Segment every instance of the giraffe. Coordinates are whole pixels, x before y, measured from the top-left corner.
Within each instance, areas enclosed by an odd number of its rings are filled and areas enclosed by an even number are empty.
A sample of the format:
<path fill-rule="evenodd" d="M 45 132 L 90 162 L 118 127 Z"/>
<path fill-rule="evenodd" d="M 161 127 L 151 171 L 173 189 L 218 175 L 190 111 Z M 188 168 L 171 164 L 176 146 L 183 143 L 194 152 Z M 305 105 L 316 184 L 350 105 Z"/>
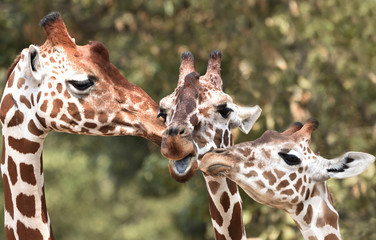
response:
<path fill-rule="evenodd" d="M 5 235 L 7 240 L 44 239 L 54 239 L 46 205 L 42 161 L 43 143 L 48 133 L 54 131 L 65 132 L 79 134 L 108 136 L 121 135 L 135 135 L 144 137 L 160 146 L 162 132 L 165 128 L 163 121 L 155 117 L 158 112 L 158 105 L 139 87 L 125 79 L 110 61 L 108 51 L 101 42 L 92 41 L 84 46 L 75 45 L 75 40 L 71 38 L 59 13 L 53 12 L 44 17 L 40 23 L 46 32 L 47 38 L 42 46 L 31 45 L 22 51 L 8 71 L 6 84 L 2 97 L 0 108 L 0 119 L 2 124 L 3 144 L 1 163 L 2 178 L 4 187 L 5 227 Z"/>
<path fill-rule="evenodd" d="M 336 240 L 341 239 L 338 221 L 339 216 L 333 205 L 333 200 L 328 188 L 326 181 L 331 178 L 345 178 L 355 176 L 361 173 L 375 160 L 374 156 L 367 153 L 357 152 L 348 152 L 337 158 L 330 160 L 316 154 L 310 149 L 311 134 L 318 126 L 318 121 L 310 119 L 303 125 L 297 122 L 284 132 L 268 131 L 256 140 L 235 145 L 226 149 L 217 149 L 205 155 L 201 161 L 200 168 L 204 173 L 219 178 L 226 177 L 237 183 L 252 198 L 259 203 L 285 210 L 296 223 L 305 240 Z"/>
<path fill-rule="evenodd" d="M 158 116 L 164 119 L 167 127 L 162 136 L 161 151 L 162 155 L 169 159 L 169 170 L 172 177 L 179 182 L 186 182 L 193 176 L 204 153 L 214 149 L 227 147 L 233 144 L 232 129 L 239 127 L 243 132 L 248 133 L 261 112 L 259 106 L 249 107 L 241 107 L 233 103 L 232 98 L 222 91 L 222 81 L 220 73 L 220 66 L 222 55 L 221 51 L 213 51 L 210 55 L 206 73 L 202 76 L 195 72 L 193 55 L 189 52 L 183 53 L 180 68 L 179 79 L 177 87 L 173 93 L 160 100 L 160 110 Z M 209 195 L 209 209 L 216 239 L 246 239 L 241 212 L 242 208 L 240 196 L 235 182 L 224 179 L 215 179 L 210 176 L 204 176 Z"/>

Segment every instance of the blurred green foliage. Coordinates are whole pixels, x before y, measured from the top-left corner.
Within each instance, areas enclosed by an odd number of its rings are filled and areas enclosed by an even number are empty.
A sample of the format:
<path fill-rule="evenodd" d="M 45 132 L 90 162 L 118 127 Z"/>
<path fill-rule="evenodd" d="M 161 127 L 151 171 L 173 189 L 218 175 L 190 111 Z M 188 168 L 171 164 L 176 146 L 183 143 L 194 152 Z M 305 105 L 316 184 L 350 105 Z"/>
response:
<path fill-rule="evenodd" d="M 313 148 L 326 157 L 334 157 L 350 150 L 376 153 L 376 3 L 372 0 L 341 1 L 337 0 L 280 1 L 254 0 L 191 1 L 185 0 L 126 0 L 79 0 L 58 1 L 36 0 L 0 0 L 0 75 L 4 78 L 7 69 L 19 52 L 30 44 L 43 44 L 45 37 L 38 24 L 40 19 L 51 11 L 60 11 L 71 34 L 79 45 L 86 44 L 90 40 L 100 40 L 109 49 L 111 60 L 129 80 L 139 85 L 157 101 L 173 91 L 176 86 L 181 53 L 189 49 L 195 56 L 196 70 L 204 74 L 210 50 L 219 49 L 223 52 L 222 74 L 225 91 L 233 96 L 236 101 L 245 105 L 259 105 L 264 111 L 249 135 L 236 134 L 238 143 L 259 137 L 267 129 L 283 130 L 293 122 L 313 117 L 320 121 L 320 126 L 313 136 Z M 92 137 L 53 133 L 48 136 L 45 146 L 44 161 L 47 203 L 56 238 L 61 239 L 213 239 L 204 179 L 198 174 L 187 184 L 178 184 L 169 177 L 166 160 L 159 153 L 159 149 L 139 137 Z M 376 193 L 376 167 L 373 165 L 359 177 L 343 180 L 331 180 L 329 184 L 335 199 L 335 205 L 340 214 L 340 225 L 345 239 L 376 239 Z M 244 195 L 244 219 L 248 236 L 266 239 L 302 239 L 293 221 L 281 210 L 269 208 L 254 202 Z M 5 236 L 1 227 L 0 236 Z"/>

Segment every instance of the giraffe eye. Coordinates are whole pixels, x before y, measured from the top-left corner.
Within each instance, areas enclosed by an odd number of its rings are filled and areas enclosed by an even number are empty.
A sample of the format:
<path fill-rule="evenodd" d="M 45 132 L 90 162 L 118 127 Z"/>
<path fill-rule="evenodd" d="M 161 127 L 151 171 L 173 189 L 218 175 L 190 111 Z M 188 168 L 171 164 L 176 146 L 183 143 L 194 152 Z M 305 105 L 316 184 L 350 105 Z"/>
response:
<path fill-rule="evenodd" d="M 157 116 L 157 118 L 161 117 L 165 120 L 163 121 L 166 122 L 167 114 L 165 111 L 166 110 L 161 108 L 160 107 L 159 112 Z"/>
<path fill-rule="evenodd" d="M 231 113 L 231 112 L 235 111 L 232 109 L 227 107 L 227 104 L 223 104 L 216 107 L 217 108 L 217 112 L 221 114 L 220 115 L 224 118 L 228 118 L 228 117 Z"/>
<path fill-rule="evenodd" d="M 301 162 L 301 160 L 296 156 L 292 154 L 288 154 L 283 152 L 278 152 L 278 154 L 287 164 L 291 166 L 300 164 Z"/>
<path fill-rule="evenodd" d="M 94 81 L 90 80 L 92 79 L 88 79 L 83 81 L 70 80 L 67 82 L 71 85 L 77 90 L 80 91 L 84 91 L 88 89 L 92 86 L 94 85 Z"/>

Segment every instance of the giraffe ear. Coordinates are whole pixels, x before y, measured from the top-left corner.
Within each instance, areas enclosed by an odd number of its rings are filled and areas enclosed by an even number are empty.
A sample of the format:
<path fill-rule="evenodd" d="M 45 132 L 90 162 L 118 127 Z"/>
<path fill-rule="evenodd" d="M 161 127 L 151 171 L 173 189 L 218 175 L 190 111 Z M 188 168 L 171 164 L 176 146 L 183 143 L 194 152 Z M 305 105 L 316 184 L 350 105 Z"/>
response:
<path fill-rule="evenodd" d="M 34 45 L 30 45 L 29 48 L 28 57 L 29 67 L 31 74 L 36 81 L 41 81 L 43 77 L 44 67 L 43 63 L 40 60 L 40 56 L 39 49 L 38 47 Z"/>
<path fill-rule="evenodd" d="M 239 127 L 241 131 L 247 134 L 248 134 L 251 129 L 256 121 L 259 117 L 261 113 L 261 108 L 257 105 L 253 107 L 238 107 L 238 116 L 240 119 L 240 123 Z"/>
<path fill-rule="evenodd" d="M 352 177 L 361 174 L 365 170 L 375 161 L 375 157 L 371 154 L 360 152 L 348 152 L 338 158 L 324 161 L 326 166 L 321 170 L 321 179 L 315 179 L 318 180 L 324 181 L 330 178 L 340 179 Z"/>

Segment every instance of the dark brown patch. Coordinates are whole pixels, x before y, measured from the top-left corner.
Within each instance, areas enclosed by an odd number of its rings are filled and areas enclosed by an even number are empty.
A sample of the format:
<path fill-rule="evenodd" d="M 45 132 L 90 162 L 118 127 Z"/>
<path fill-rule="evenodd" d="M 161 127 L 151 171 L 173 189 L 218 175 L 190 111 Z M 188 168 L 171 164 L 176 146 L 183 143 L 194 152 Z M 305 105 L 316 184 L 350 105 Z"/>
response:
<path fill-rule="evenodd" d="M 281 192 L 282 195 L 286 195 L 290 196 L 293 195 L 294 191 L 292 189 L 288 189 Z"/>
<path fill-rule="evenodd" d="M 19 237 L 19 239 L 28 239 L 39 240 L 43 240 L 43 236 L 42 235 L 38 229 L 34 229 L 26 227 L 22 222 L 18 221 L 17 222 L 17 233 Z"/>
<path fill-rule="evenodd" d="M 33 92 L 30 96 L 32 106 L 36 105 L 34 103 L 34 99 Z"/>
<path fill-rule="evenodd" d="M 14 75 L 15 77 L 14 71 L 8 79 L 8 88 L 11 88 L 13 86 L 14 80 Z"/>
<path fill-rule="evenodd" d="M 6 226 L 5 229 L 5 239 L 8 240 L 16 240 L 14 233 L 14 230 L 12 228 L 8 228 L 8 226 Z"/>
<path fill-rule="evenodd" d="M 318 216 L 316 224 L 317 227 L 320 228 L 324 227 L 325 225 L 329 225 L 336 229 L 338 229 L 338 217 L 337 213 L 336 213 L 330 209 L 325 201 L 323 201 L 321 205 L 321 212 L 322 214 Z"/>
<path fill-rule="evenodd" d="M 232 240 L 238 240 L 242 239 L 243 233 L 243 229 L 242 215 L 242 211 L 241 206 L 239 202 L 238 202 L 234 205 L 233 212 L 231 219 L 230 224 L 228 228 L 229 234 Z"/>
<path fill-rule="evenodd" d="M 192 117 L 191 115 L 190 122 L 192 125 L 192 126 L 196 126 L 198 122 L 198 118 L 196 114 L 195 113 Z"/>
<path fill-rule="evenodd" d="M 95 123 L 88 122 L 84 123 L 84 126 L 90 129 L 94 129 L 98 126 L 97 125 L 96 123 Z"/>
<path fill-rule="evenodd" d="M 298 170 L 299 173 L 302 173 L 303 172 L 303 168 L 301 166 Z"/>
<path fill-rule="evenodd" d="M 16 205 L 21 214 L 22 214 L 27 217 L 34 217 L 35 215 L 35 198 L 32 194 L 32 196 L 28 196 L 22 193 L 20 193 L 16 198 Z"/>
<path fill-rule="evenodd" d="M 71 97 L 70 93 L 66 90 L 64 92 L 64 97 L 68 99 L 72 98 Z"/>
<path fill-rule="evenodd" d="M 5 155 L 6 151 L 5 146 L 4 136 L 3 135 L 2 147 L 1 162 L 1 164 L 5 164 L 5 159 L 6 153 Z"/>
<path fill-rule="evenodd" d="M 31 104 L 29 100 L 23 95 L 21 95 L 20 98 L 20 102 L 24 104 L 27 108 L 31 109 Z"/>
<path fill-rule="evenodd" d="M 320 193 L 317 188 L 315 184 L 312 190 L 311 197 L 320 196 Z"/>
<path fill-rule="evenodd" d="M 281 189 L 286 187 L 290 184 L 288 180 L 284 180 L 282 181 L 277 185 L 276 189 L 277 191 L 281 190 Z"/>
<path fill-rule="evenodd" d="M 297 202 L 299 199 L 298 195 L 296 198 L 295 196 L 295 198 L 291 200 L 292 205 L 293 204 L 297 203 Z"/>
<path fill-rule="evenodd" d="M 103 112 L 101 112 L 100 114 L 99 112 L 98 121 L 102 123 L 106 123 L 108 121 L 108 117 L 107 113 Z"/>
<path fill-rule="evenodd" d="M 218 240 L 226 240 L 225 236 L 221 234 L 214 228 L 215 235 L 215 239 Z"/>
<path fill-rule="evenodd" d="M 7 160 L 8 166 L 8 171 L 10 179 L 12 183 L 12 185 L 16 185 L 15 184 L 17 181 L 17 167 L 12 157 L 8 156 L 8 162 Z"/>
<path fill-rule="evenodd" d="M 220 227 L 223 223 L 223 219 L 220 213 L 215 205 L 215 204 L 212 199 L 210 195 L 209 196 L 209 206 L 210 214 L 213 220 L 214 219 Z"/>
<path fill-rule="evenodd" d="M 217 192 L 220 186 L 220 184 L 218 182 L 214 181 L 210 181 L 209 180 L 208 185 L 212 194 L 215 195 Z"/>
<path fill-rule="evenodd" d="M 35 124 L 33 120 L 30 120 L 29 124 L 28 122 L 28 130 L 33 134 L 36 136 L 41 136 L 44 132 L 38 128 Z"/>
<path fill-rule="evenodd" d="M 232 181 L 227 178 L 226 177 L 226 181 L 231 194 L 232 195 L 233 195 L 238 192 L 237 186 L 235 182 Z"/>
<path fill-rule="evenodd" d="M 60 99 L 54 99 L 53 103 L 53 107 L 51 113 L 50 112 L 50 117 L 53 118 L 57 117 L 58 114 L 63 106 L 63 101 Z M 69 112 L 69 109 L 68 110 Z"/>
<path fill-rule="evenodd" d="M 296 216 L 298 216 L 300 214 L 304 207 L 304 205 L 301 201 L 297 206 L 296 211 Z"/>
<path fill-rule="evenodd" d="M 23 181 L 32 185 L 36 185 L 36 181 L 34 172 L 34 168 L 33 165 L 22 163 L 20 165 L 20 172 L 21 178 Z"/>
<path fill-rule="evenodd" d="M 308 199 L 310 196 L 310 189 L 307 189 L 306 194 L 305 200 L 309 200 Z"/>
<path fill-rule="evenodd" d="M 227 212 L 230 206 L 230 199 L 227 192 L 223 192 L 220 198 L 220 202 L 225 212 Z"/>
<path fill-rule="evenodd" d="M 46 123 L 45 118 L 40 117 L 36 112 L 35 116 L 36 114 L 36 117 L 41 125 L 45 128 L 46 128 Z"/>
<path fill-rule="evenodd" d="M 48 100 L 45 100 L 40 107 L 40 110 L 44 112 L 48 111 L 47 110 L 48 102 Z"/>
<path fill-rule="evenodd" d="M 19 152 L 24 154 L 31 153 L 33 154 L 37 152 L 40 146 L 40 144 L 36 142 L 33 142 L 25 138 L 17 139 L 14 138 L 10 136 L 8 138 L 8 143 L 10 147 Z"/>
<path fill-rule="evenodd" d="M 308 240 L 318 240 L 318 238 L 314 236 L 310 236 L 309 235 Z"/>
<path fill-rule="evenodd" d="M 305 192 L 306 188 L 305 184 L 304 186 L 303 184 L 300 194 L 301 192 L 301 196 L 304 197 Z"/>
<path fill-rule="evenodd" d="M 37 95 L 37 102 L 38 104 L 41 97 L 42 92 L 40 90 Z"/>
<path fill-rule="evenodd" d="M 251 151 L 251 149 L 249 148 L 238 148 L 238 150 L 244 157 L 248 157 L 250 155 Z M 252 158 L 251 160 L 253 160 Z"/>
<path fill-rule="evenodd" d="M 6 115 L 10 109 L 14 106 L 14 100 L 11 94 L 7 94 L 3 99 L 2 103 L 1 101 L 0 114 L 0 118 L 2 122 L 3 123 L 4 123 Z"/>
<path fill-rule="evenodd" d="M 21 111 L 17 110 L 16 110 L 13 116 L 9 122 L 8 123 L 7 127 L 11 127 L 16 126 L 23 123 L 24 119 L 24 115 Z"/>
<path fill-rule="evenodd" d="M 252 177 L 257 177 L 258 175 L 258 173 L 256 171 L 252 170 L 250 170 L 246 175 L 245 173 L 245 177 L 249 178 Z"/>
<path fill-rule="evenodd" d="M 278 179 L 281 179 L 285 174 L 286 173 L 277 169 L 274 169 L 274 171 L 276 174 Z"/>
<path fill-rule="evenodd" d="M 107 133 L 115 130 L 115 126 L 105 126 L 101 127 L 97 130 L 99 131 L 103 133 L 103 134 L 107 134 Z"/>
<path fill-rule="evenodd" d="M 309 225 L 311 222 L 313 214 L 313 209 L 311 204 L 309 204 L 307 208 L 307 210 L 305 216 L 303 218 L 304 221 Z"/>
<path fill-rule="evenodd" d="M 222 129 L 218 129 L 215 131 L 214 142 L 218 149 L 219 147 L 220 149 L 220 145 L 222 141 L 223 131 Z"/>
<path fill-rule="evenodd" d="M 263 174 L 264 178 L 269 181 L 269 185 L 273 185 L 276 181 L 277 180 L 273 173 L 270 171 L 265 171 Z"/>
<path fill-rule="evenodd" d="M 224 146 L 226 146 L 227 147 L 229 143 L 229 137 L 228 139 L 229 133 L 230 132 L 226 129 L 224 133 L 223 140 Z"/>
<path fill-rule="evenodd" d="M 330 234 L 328 235 L 323 239 L 326 240 L 339 240 L 339 238 L 334 234 Z"/>
<path fill-rule="evenodd" d="M 302 184 L 302 180 L 303 179 L 299 178 L 296 183 L 295 185 L 294 183 L 294 186 L 297 192 L 299 192 L 299 190 Z"/>
<path fill-rule="evenodd" d="M 81 115 L 77 106 L 75 105 L 77 104 L 71 103 L 69 101 L 68 106 L 68 113 L 75 119 L 79 121 L 81 121 Z"/>
<path fill-rule="evenodd" d="M 41 213 L 42 221 L 45 223 L 47 223 L 48 219 L 47 209 L 45 195 L 44 184 L 42 188 L 41 205 L 41 209 L 42 209 Z M 50 231 L 50 232 L 52 236 L 52 228 Z"/>
<path fill-rule="evenodd" d="M 20 77 L 17 82 L 17 88 L 20 89 L 25 83 L 25 79 L 21 77 Z"/>
<path fill-rule="evenodd" d="M 8 177 L 4 174 L 3 173 L 3 177 L 4 195 L 4 206 L 5 210 L 9 213 L 12 219 L 14 218 L 14 212 L 12 198 L 12 194 L 8 179 Z"/>
<path fill-rule="evenodd" d="M 56 87 L 56 88 L 59 94 L 60 93 L 62 92 L 62 84 L 60 83 L 58 83 Z"/>

